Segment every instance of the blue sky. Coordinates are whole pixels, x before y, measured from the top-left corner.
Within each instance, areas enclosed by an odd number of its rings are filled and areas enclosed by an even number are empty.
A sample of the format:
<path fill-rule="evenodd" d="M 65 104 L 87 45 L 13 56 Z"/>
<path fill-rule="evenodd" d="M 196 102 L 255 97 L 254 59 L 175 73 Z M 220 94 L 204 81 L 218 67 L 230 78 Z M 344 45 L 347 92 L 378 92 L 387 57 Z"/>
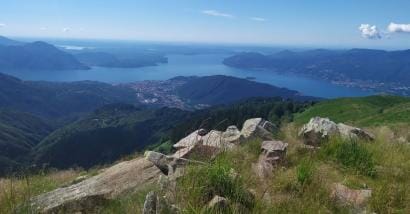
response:
<path fill-rule="evenodd" d="M 365 47 L 401 49 L 410 48 L 410 0 L 404 0 L 261 0 L 120 0 L 0 0 L 0 35 L 19 37 L 45 37 L 135 40 L 222 43 L 262 44 L 277 45 L 308 46 L 321 47 Z"/>

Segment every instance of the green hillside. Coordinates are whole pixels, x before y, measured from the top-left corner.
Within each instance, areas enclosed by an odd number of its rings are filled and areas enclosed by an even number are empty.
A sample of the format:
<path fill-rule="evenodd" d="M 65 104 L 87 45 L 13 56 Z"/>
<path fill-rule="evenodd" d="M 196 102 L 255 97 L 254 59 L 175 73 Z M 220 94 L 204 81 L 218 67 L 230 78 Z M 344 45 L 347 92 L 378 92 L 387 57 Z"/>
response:
<path fill-rule="evenodd" d="M 38 143 L 53 130 L 48 124 L 39 118 L 30 114 L 10 110 L 0 109 L 0 175 L 10 168 L 15 168 L 25 157 L 37 143 Z"/>
<path fill-rule="evenodd" d="M 47 163 L 53 167 L 62 168 L 71 167 L 75 165 L 88 168 L 100 164 L 109 163 L 118 159 L 123 156 L 142 150 L 145 146 L 153 144 L 158 142 L 162 136 L 172 128 L 174 124 L 185 118 L 187 114 L 183 110 L 165 108 L 156 110 L 144 109 L 137 108 L 131 105 L 123 104 L 111 104 L 98 109 L 88 116 L 82 119 L 61 128 L 55 131 L 42 140 L 34 149 L 33 153 L 35 161 L 40 164 Z"/>
<path fill-rule="evenodd" d="M 303 112 L 295 115 L 295 122 L 298 124 L 306 123 L 310 118 L 316 116 L 327 117 L 336 122 L 342 122 L 360 126 L 369 126 L 392 125 L 406 123 L 404 124 L 410 123 L 410 98 L 394 96 L 368 96 L 370 97 L 354 98 L 343 98 L 324 101 L 317 104 Z"/>

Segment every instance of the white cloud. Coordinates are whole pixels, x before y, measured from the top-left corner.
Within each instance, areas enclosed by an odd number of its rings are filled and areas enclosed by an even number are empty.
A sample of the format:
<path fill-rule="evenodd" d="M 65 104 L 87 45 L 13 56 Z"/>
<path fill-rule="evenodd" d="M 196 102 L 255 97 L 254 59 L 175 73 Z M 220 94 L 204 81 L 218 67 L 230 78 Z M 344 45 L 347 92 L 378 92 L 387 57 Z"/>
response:
<path fill-rule="evenodd" d="M 3 23 L 0 23 L 0 28 L 6 27 L 7 25 Z"/>
<path fill-rule="evenodd" d="M 365 24 L 361 24 L 359 27 L 359 29 L 363 38 L 372 39 L 381 39 L 382 37 L 380 32 L 376 26 L 374 25 Z"/>
<path fill-rule="evenodd" d="M 203 14 L 211 16 L 223 17 L 228 18 L 233 18 L 235 17 L 231 14 L 221 12 L 214 10 L 205 10 L 201 12 L 203 13 Z"/>
<path fill-rule="evenodd" d="M 62 30 L 65 34 L 66 33 L 70 31 L 71 31 L 71 29 L 66 27 L 67 28 L 63 28 Z"/>
<path fill-rule="evenodd" d="M 387 28 L 390 33 L 410 33 L 410 24 L 397 24 L 392 22 L 392 23 L 389 24 L 388 28 Z"/>
<path fill-rule="evenodd" d="M 251 17 L 250 19 L 254 21 L 264 22 L 267 20 L 265 18 L 257 17 Z"/>
<path fill-rule="evenodd" d="M 41 26 L 40 30 L 44 31 L 48 29 L 46 27 L 42 27 Z"/>

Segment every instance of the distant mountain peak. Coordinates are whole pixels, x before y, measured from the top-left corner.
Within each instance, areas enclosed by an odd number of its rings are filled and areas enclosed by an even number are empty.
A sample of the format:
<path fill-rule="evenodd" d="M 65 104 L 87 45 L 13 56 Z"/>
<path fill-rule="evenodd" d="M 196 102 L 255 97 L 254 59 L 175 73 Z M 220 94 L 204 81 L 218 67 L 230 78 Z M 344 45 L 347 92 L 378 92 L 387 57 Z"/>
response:
<path fill-rule="evenodd" d="M 25 43 L 14 40 L 11 39 L 0 35 L 0 45 L 8 46 L 21 45 Z"/>

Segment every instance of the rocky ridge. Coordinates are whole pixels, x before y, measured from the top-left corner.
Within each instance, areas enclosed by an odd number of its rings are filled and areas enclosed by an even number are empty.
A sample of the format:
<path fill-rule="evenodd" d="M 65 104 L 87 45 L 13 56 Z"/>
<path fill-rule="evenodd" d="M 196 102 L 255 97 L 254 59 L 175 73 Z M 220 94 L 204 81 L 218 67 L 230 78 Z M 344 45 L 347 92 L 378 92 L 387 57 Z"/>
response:
<path fill-rule="evenodd" d="M 201 129 L 195 131 L 174 145 L 177 150 L 174 154 L 166 155 L 157 152 L 149 151 L 145 153 L 145 157 L 119 163 L 107 169 L 95 176 L 66 187 L 60 188 L 33 198 L 31 204 L 39 213 L 98 213 L 104 203 L 117 198 L 124 194 L 136 191 L 148 184 L 156 184 L 157 189 L 147 194 L 142 213 L 146 214 L 161 213 L 180 213 L 174 193 L 177 185 L 177 179 L 184 175 L 185 166 L 189 164 L 208 164 L 197 157 L 212 159 L 222 151 L 234 149 L 240 145 L 254 138 L 263 140 L 260 150 L 260 155 L 257 162 L 252 164 L 252 169 L 259 178 L 264 179 L 274 174 L 275 168 L 286 165 L 286 154 L 289 144 L 274 139 L 272 133 L 276 129 L 273 124 L 261 118 L 254 118 L 245 121 L 241 130 L 234 126 L 230 126 L 223 132 L 215 130 L 208 131 Z M 352 137 L 370 140 L 371 134 L 355 127 L 335 123 L 326 118 L 312 118 L 310 122 L 301 128 L 301 138 L 306 139 L 305 132 L 309 136 L 313 135 L 317 137 L 314 145 L 319 145 L 320 141 L 334 135 L 340 135 L 344 137 Z M 362 212 L 372 193 L 371 189 L 354 190 L 337 182 L 332 188 L 331 197 L 343 204 L 349 205 Z M 207 205 L 208 209 L 222 209 L 230 204 L 230 200 L 219 195 L 214 195 Z M 250 198 L 256 198 L 252 190 L 246 190 Z M 238 173 L 231 171 L 229 176 L 238 177 Z"/>

